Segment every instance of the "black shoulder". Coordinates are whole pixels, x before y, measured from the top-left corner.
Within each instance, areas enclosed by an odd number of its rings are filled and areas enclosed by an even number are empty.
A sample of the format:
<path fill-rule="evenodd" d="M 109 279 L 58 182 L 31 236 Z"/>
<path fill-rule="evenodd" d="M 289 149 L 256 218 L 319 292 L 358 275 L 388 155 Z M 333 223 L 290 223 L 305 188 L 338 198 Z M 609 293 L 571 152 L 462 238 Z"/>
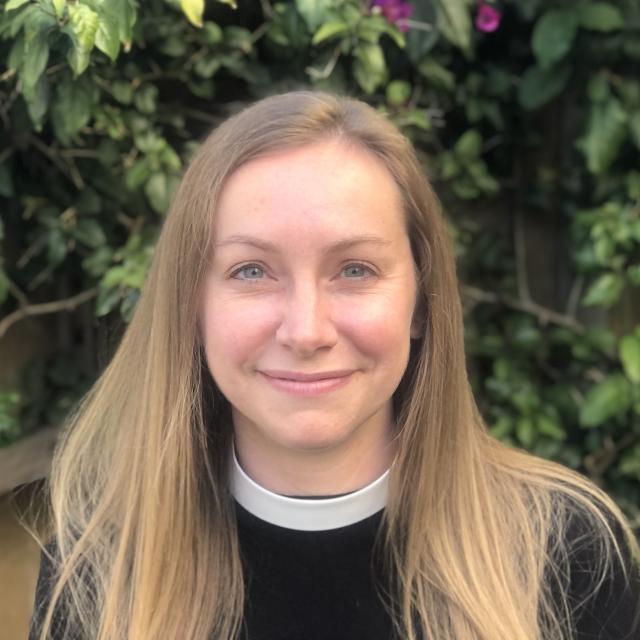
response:
<path fill-rule="evenodd" d="M 58 564 L 56 560 L 57 556 L 57 546 L 54 541 L 45 545 L 45 549 L 41 554 L 41 560 L 39 574 L 35 594 L 34 606 L 29 631 L 28 640 L 39 640 L 41 630 L 51 598 L 57 575 Z M 62 640 L 63 634 L 64 617 L 60 609 L 55 610 L 51 633 L 47 636 L 47 640 Z"/>
<path fill-rule="evenodd" d="M 601 567 L 605 545 L 599 529 L 595 527 L 592 515 L 587 515 L 581 510 L 576 510 L 570 517 L 566 531 L 569 554 L 569 603 L 573 610 L 576 631 L 575 640 L 640 640 L 640 567 L 633 557 L 620 523 L 610 512 L 603 512 L 612 530 L 621 554 L 612 546 L 612 562 L 604 573 Z"/>

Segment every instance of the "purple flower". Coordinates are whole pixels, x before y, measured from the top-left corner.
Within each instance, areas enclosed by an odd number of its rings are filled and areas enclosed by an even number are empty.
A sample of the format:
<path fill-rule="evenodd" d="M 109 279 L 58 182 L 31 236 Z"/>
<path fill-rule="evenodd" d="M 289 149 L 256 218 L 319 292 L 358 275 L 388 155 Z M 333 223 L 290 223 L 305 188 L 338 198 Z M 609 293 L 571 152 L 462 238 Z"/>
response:
<path fill-rule="evenodd" d="M 493 32 L 499 27 L 502 16 L 502 13 L 498 10 L 490 5 L 480 0 L 478 3 L 478 8 L 475 23 L 476 28 L 480 31 L 485 32 Z"/>
<path fill-rule="evenodd" d="M 413 8 L 411 4 L 405 0 L 373 0 L 371 4 L 371 8 L 378 7 L 387 20 L 392 23 L 396 24 L 400 31 L 406 32 L 409 28 L 406 22 L 413 12 Z"/>

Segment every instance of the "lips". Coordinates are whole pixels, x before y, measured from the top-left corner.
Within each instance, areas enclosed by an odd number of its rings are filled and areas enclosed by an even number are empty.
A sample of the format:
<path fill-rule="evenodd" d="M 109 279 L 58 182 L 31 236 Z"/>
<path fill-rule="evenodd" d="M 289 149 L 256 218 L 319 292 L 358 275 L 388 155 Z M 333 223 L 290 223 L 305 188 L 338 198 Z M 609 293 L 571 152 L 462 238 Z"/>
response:
<path fill-rule="evenodd" d="M 311 382 L 330 379 L 342 378 L 351 374 L 354 370 L 335 370 L 312 373 L 297 372 L 282 370 L 261 370 L 260 372 L 269 377 L 284 380 L 291 380 L 303 382 Z"/>
<path fill-rule="evenodd" d="M 315 373 L 317 374 L 302 374 L 299 372 L 288 372 L 278 371 L 279 377 L 263 371 L 259 372 L 270 385 L 277 390 L 284 393 L 297 396 L 316 396 L 331 392 L 341 388 L 348 384 L 351 379 L 353 371 L 348 372 L 342 371 Z M 294 379 L 279 376 L 294 375 L 301 377 L 306 377 L 306 380 Z M 333 376 L 327 378 L 327 375 Z"/>

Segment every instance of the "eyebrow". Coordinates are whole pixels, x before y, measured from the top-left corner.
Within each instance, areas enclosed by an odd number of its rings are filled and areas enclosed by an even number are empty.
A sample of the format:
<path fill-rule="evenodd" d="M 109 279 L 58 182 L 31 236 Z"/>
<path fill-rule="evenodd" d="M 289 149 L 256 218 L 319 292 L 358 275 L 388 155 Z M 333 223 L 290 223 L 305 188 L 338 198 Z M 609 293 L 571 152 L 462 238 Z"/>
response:
<path fill-rule="evenodd" d="M 323 249 L 323 254 L 329 254 L 338 252 L 360 244 L 374 244 L 380 246 L 389 246 L 393 242 L 374 235 L 361 234 L 347 237 L 329 245 Z M 219 248 L 234 244 L 240 244 L 252 246 L 263 250 L 269 252 L 277 253 L 279 250 L 278 246 L 271 242 L 250 236 L 242 235 L 234 235 L 214 244 L 214 248 Z"/>

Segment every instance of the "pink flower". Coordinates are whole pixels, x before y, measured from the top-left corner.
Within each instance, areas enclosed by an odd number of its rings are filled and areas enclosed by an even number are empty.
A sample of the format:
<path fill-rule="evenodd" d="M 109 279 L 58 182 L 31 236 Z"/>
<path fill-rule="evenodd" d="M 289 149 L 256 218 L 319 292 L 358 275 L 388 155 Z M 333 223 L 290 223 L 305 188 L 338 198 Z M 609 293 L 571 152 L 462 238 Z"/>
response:
<path fill-rule="evenodd" d="M 480 31 L 485 32 L 493 32 L 499 27 L 502 16 L 501 12 L 492 6 L 480 0 L 478 3 L 478 8 L 475 23 L 476 28 Z"/>
<path fill-rule="evenodd" d="M 388 21 L 397 25 L 400 31 L 406 32 L 409 28 L 406 22 L 413 12 L 413 8 L 411 4 L 404 0 L 373 0 L 371 4 L 371 8 L 378 7 Z"/>

